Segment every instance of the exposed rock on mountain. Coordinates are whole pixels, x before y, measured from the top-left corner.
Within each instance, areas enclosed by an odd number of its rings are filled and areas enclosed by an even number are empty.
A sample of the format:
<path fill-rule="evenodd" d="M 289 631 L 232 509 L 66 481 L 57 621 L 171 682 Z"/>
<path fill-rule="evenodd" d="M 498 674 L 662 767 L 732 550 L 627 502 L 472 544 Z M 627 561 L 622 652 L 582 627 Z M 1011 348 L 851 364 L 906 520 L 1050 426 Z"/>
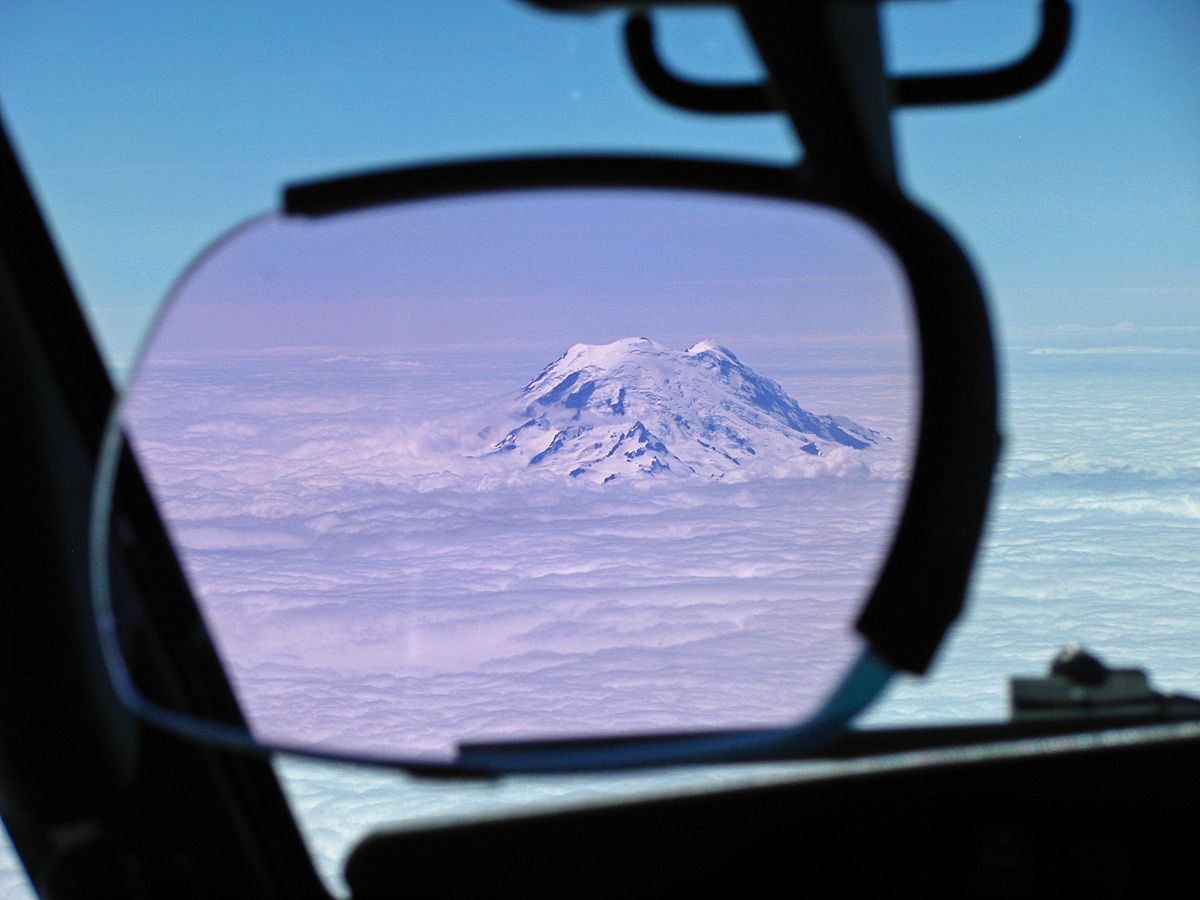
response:
<path fill-rule="evenodd" d="M 625 338 L 606 345 L 575 344 L 526 385 L 513 406 L 511 423 L 493 428 L 501 437 L 491 446 L 490 454 L 512 454 L 524 464 L 594 481 L 667 476 L 718 478 L 768 459 L 776 462 L 804 455 L 823 456 L 835 448 L 868 449 L 880 440 L 879 434 L 844 417 L 814 414 L 800 407 L 778 383 L 753 371 L 728 350 L 706 340 L 685 350 L 671 350 L 645 338 Z"/>

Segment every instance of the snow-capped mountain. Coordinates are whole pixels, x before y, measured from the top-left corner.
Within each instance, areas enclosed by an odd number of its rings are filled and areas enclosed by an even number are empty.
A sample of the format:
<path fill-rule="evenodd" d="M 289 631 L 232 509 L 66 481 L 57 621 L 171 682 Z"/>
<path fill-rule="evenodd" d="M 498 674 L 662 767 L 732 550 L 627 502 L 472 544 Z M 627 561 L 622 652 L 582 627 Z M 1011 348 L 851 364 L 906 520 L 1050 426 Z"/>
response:
<path fill-rule="evenodd" d="M 523 465 L 599 482 L 653 476 L 695 476 L 717 478 L 758 465 L 824 455 L 836 448 L 864 450 L 878 443 L 881 435 L 844 417 L 814 414 L 800 407 L 778 383 L 753 371 L 728 350 L 707 340 L 684 350 L 671 350 L 646 338 L 625 338 L 606 345 L 575 344 L 528 383 L 514 403 L 508 422 L 485 429 L 484 433 L 496 437 L 488 455 L 510 454 Z"/>

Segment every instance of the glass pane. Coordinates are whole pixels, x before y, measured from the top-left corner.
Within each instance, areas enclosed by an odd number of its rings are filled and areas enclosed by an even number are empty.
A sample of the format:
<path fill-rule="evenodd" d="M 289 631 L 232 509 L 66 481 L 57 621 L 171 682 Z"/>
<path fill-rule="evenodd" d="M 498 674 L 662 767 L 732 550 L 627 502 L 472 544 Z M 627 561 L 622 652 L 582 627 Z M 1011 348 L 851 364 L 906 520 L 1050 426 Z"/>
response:
<path fill-rule="evenodd" d="M 36 895 L 8 834 L 4 827 L 0 827 L 0 893 L 10 900 L 35 900 Z"/>
<path fill-rule="evenodd" d="M 851 626 L 893 539 L 911 464 L 919 388 L 907 286 L 890 250 L 844 214 L 795 202 L 682 192 L 578 189 L 442 199 L 312 221 L 267 216 L 237 230 L 202 257 L 176 289 L 133 377 L 123 418 L 256 735 L 351 751 L 444 759 L 462 741 L 786 724 L 816 710 L 861 649 Z"/>

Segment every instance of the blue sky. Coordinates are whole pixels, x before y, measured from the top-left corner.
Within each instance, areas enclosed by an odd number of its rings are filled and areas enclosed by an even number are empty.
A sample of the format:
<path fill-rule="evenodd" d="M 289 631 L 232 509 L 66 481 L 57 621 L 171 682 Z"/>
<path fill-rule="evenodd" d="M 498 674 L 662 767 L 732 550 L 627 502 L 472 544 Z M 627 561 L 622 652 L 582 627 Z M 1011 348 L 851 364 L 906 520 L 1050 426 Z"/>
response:
<path fill-rule="evenodd" d="M 448 346 L 525 345 L 548 357 L 577 342 L 604 343 L 630 336 L 647 336 L 679 349 L 709 338 L 748 351 L 748 343 L 779 346 L 832 339 L 888 338 L 902 348 L 916 343 L 903 274 L 886 244 L 848 216 L 822 207 L 772 199 L 604 189 L 495 194 L 416 203 L 318 220 L 264 217 L 216 245 L 181 283 L 154 350 L 161 356 L 164 330 L 194 348 L 206 340 L 242 346 L 316 345 L 420 350 Z"/>
<path fill-rule="evenodd" d="M 118 363 L 127 357 L 171 280 L 210 239 L 236 222 L 273 206 L 285 181 L 390 162 L 551 149 L 664 150 L 785 160 L 796 152 L 780 120 L 772 118 L 710 119 L 667 110 L 640 94 L 619 51 L 619 19 L 611 15 L 580 18 L 546 15 L 512 3 L 472 3 L 469 16 L 444 3 L 353 4 L 332 17 L 323 6 L 242 5 L 56 4 L 9 2 L 0 11 L 0 102 L 100 335 Z M 1063 324 L 1179 324 L 1196 322 L 1200 261 L 1200 8 L 1189 2 L 1143 4 L 1089 0 L 1077 12 L 1078 29 L 1065 66 L 1053 83 L 1026 99 L 962 110 L 904 112 L 898 116 L 897 136 L 907 184 L 965 238 L 994 294 L 999 321 L 1014 328 Z M 997 63 L 1020 51 L 1033 37 L 1035 3 L 894 4 L 884 13 L 891 68 L 899 72 Z M 687 13 L 663 16 L 663 42 L 671 64 L 698 77 L 753 77 L 756 68 L 742 35 L 728 15 Z"/>

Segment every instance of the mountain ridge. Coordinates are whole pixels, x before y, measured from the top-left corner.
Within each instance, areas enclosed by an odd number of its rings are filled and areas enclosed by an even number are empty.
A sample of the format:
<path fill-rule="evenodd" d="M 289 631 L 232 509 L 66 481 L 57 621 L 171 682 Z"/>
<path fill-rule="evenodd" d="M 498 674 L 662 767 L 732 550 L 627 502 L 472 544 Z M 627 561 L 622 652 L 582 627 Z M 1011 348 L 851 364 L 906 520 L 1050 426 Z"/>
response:
<path fill-rule="evenodd" d="M 484 430 L 504 434 L 488 449 L 488 455 L 512 455 L 526 466 L 599 482 L 660 477 L 697 477 L 719 479 L 769 460 L 776 462 L 823 456 L 831 452 L 865 451 L 880 441 L 880 434 L 843 416 L 818 415 L 801 407 L 777 382 L 754 371 L 728 349 L 708 339 L 681 350 L 672 350 L 645 337 L 630 337 L 604 344 L 574 344 L 525 385 L 508 413 L 512 424 Z"/>

